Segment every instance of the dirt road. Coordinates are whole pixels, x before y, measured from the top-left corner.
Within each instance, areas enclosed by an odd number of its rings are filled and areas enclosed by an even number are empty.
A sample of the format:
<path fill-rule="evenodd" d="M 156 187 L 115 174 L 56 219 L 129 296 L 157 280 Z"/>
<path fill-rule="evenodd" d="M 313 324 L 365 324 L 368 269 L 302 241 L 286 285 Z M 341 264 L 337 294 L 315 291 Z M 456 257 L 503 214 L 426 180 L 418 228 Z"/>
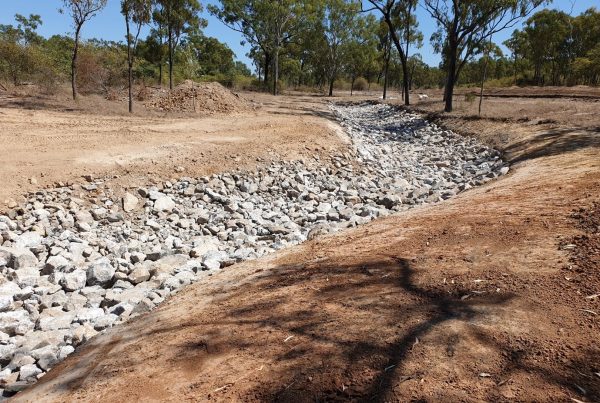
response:
<path fill-rule="evenodd" d="M 399 214 L 350 231 L 311 242 L 260 260 L 236 265 L 183 291 L 157 310 L 103 334 L 55 368 L 33 388 L 19 395 L 15 401 L 348 401 L 596 401 L 600 399 L 599 298 L 600 287 L 597 224 L 593 202 L 600 200 L 600 140 L 596 132 L 567 127 L 533 126 L 456 118 L 440 120 L 451 127 L 475 131 L 482 140 L 499 144 L 515 164 L 507 177 L 442 203 Z M 301 114 L 304 104 L 291 102 L 286 107 Z"/>

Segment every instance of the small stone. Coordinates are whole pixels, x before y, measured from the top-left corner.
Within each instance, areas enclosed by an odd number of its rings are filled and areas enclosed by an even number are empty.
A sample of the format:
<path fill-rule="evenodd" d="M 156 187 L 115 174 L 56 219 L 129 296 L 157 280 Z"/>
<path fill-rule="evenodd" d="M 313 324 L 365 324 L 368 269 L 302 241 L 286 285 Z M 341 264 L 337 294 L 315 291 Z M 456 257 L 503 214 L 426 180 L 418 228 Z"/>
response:
<path fill-rule="evenodd" d="M 42 372 L 43 371 L 34 364 L 29 364 L 21 367 L 20 370 L 19 380 L 23 381 L 36 380 L 37 375 L 41 374 Z"/>
<path fill-rule="evenodd" d="M 85 287 L 87 282 L 87 273 L 82 270 L 78 269 L 70 273 L 65 274 L 59 282 L 65 291 L 70 292 L 76 291 L 81 289 Z"/>
<path fill-rule="evenodd" d="M 175 207 L 176 206 L 175 202 L 171 198 L 167 196 L 163 196 L 156 200 L 154 204 L 154 210 L 159 212 L 164 211 L 172 211 Z"/>
<path fill-rule="evenodd" d="M 130 212 L 132 211 L 136 208 L 139 201 L 137 197 L 130 193 L 126 193 L 123 198 L 122 200 L 123 210 L 126 212 Z"/>
<path fill-rule="evenodd" d="M 150 272 L 144 267 L 138 267 L 132 271 L 128 277 L 130 281 L 134 284 L 138 284 L 148 280 L 150 277 Z"/>
<path fill-rule="evenodd" d="M 87 286 L 100 285 L 107 285 L 112 280 L 116 270 L 111 264 L 107 258 L 101 258 L 96 261 L 89 266 L 87 270 Z"/>
<path fill-rule="evenodd" d="M 91 325 L 87 323 L 83 325 L 76 328 L 73 332 L 73 344 L 76 346 L 81 344 L 89 340 L 93 337 L 98 333 Z"/>

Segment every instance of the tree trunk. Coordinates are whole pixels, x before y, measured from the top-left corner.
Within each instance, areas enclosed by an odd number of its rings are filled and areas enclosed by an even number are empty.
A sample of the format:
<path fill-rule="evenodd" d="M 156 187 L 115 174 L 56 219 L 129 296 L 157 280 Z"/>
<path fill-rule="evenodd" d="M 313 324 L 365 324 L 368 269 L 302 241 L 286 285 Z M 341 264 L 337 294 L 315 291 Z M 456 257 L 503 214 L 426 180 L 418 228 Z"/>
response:
<path fill-rule="evenodd" d="M 80 35 L 81 25 L 76 27 L 75 40 L 72 58 L 71 72 L 71 76 L 72 92 L 73 100 L 76 100 L 78 95 L 77 90 L 77 67 L 78 57 L 79 39 Z"/>
<path fill-rule="evenodd" d="M 279 68 L 279 41 L 276 42 L 278 42 L 276 46 L 274 57 L 274 64 L 273 85 L 273 95 L 276 96 L 278 95 L 278 90 Z"/>
<path fill-rule="evenodd" d="M 127 15 L 125 16 L 126 24 L 127 44 L 128 66 L 128 105 L 129 113 L 133 113 L 133 58 L 131 46 L 131 38 L 130 31 L 129 16 Z"/>
<path fill-rule="evenodd" d="M 386 41 L 384 53 L 384 69 L 383 76 L 384 80 L 383 87 L 383 97 L 384 101 L 387 97 L 387 92 L 389 81 L 389 65 L 391 57 L 391 39 L 388 34 Z"/>
<path fill-rule="evenodd" d="M 410 105 L 409 94 L 409 76 L 407 62 L 402 63 L 403 79 L 403 85 L 404 97 L 405 105 Z"/>
<path fill-rule="evenodd" d="M 479 105 L 478 112 L 479 116 L 481 116 L 482 105 L 483 99 L 484 86 L 487 74 L 489 57 L 489 48 L 484 55 L 485 58 L 484 63 L 484 68 L 481 82 L 480 95 Z M 491 49 L 492 42 L 492 38 L 490 35 L 490 40 L 489 45 Z"/>
<path fill-rule="evenodd" d="M 351 96 L 353 96 L 353 90 L 355 81 L 355 77 L 352 77 L 351 82 Z"/>
<path fill-rule="evenodd" d="M 158 66 L 159 68 L 159 75 L 158 84 L 162 89 L 163 77 L 163 65 L 162 61 L 160 61 Z"/>
<path fill-rule="evenodd" d="M 453 94 L 456 81 L 457 57 L 458 46 L 455 40 L 454 41 L 452 37 L 450 40 L 448 52 L 448 67 L 446 84 L 444 96 L 445 98 L 445 112 L 453 112 Z"/>
<path fill-rule="evenodd" d="M 270 54 L 265 52 L 265 57 L 264 76 L 264 84 L 265 88 L 268 88 L 269 78 L 271 60 L 271 56 Z"/>
<path fill-rule="evenodd" d="M 332 76 L 329 81 L 329 91 L 328 96 L 331 97 L 333 96 L 333 90 L 335 78 L 335 76 Z"/>
<path fill-rule="evenodd" d="M 173 90 L 173 44 L 172 31 L 171 27 L 169 27 L 168 32 L 168 36 L 169 58 L 169 86 L 170 90 Z"/>
<path fill-rule="evenodd" d="M 389 54 L 386 58 L 385 62 L 384 73 L 383 93 L 383 97 L 384 101 L 387 97 L 388 80 L 389 68 L 389 64 L 390 58 Z"/>

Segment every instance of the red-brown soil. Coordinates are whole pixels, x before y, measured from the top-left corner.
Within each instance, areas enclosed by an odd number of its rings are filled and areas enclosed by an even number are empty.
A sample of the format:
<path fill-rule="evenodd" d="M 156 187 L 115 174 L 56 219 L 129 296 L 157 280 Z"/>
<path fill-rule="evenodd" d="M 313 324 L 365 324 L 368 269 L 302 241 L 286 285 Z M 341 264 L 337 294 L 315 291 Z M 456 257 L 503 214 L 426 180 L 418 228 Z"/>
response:
<path fill-rule="evenodd" d="M 14 401 L 316 401 L 577 401 L 592 402 L 600 400 L 600 307 L 598 265 L 598 203 L 600 199 L 600 133 L 564 122 L 527 125 L 516 120 L 472 119 L 458 113 L 452 116 L 437 115 L 436 120 L 456 130 L 463 130 L 501 148 L 515 165 L 508 176 L 439 204 L 410 210 L 343 233 L 319 239 L 259 260 L 236 265 L 181 292 L 157 310 L 100 335 L 56 367 L 34 387 L 18 395 Z M 316 106 L 291 97 L 280 100 L 289 114 L 303 115 Z"/>

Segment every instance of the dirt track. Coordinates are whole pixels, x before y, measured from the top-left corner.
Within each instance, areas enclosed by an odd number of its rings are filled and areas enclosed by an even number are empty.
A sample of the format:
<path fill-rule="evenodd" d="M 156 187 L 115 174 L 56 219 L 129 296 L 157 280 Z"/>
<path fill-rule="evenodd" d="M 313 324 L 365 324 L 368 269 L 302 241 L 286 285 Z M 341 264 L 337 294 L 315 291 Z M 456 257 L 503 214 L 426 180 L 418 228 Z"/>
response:
<path fill-rule="evenodd" d="M 592 401 L 600 400 L 598 298 L 585 298 L 600 291 L 598 270 L 570 258 L 572 238 L 584 233 L 572 210 L 591 207 L 600 197 L 600 140 L 597 133 L 563 125 L 550 126 L 441 118 L 446 124 L 478 134 L 482 140 L 499 144 L 516 164 L 510 176 L 437 205 L 415 209 L 341 234 L 305 244 L 270 257 L 232 267 L 183 291 L 161 308 L 97 338 L 46 375 L 37 386 L 19 395 L 17 401 L 65 401 L 78 399 L 100 401 L 313 401 L 317 400 L 436 401 Z M 287 99 L 289 112 L 301 113 L 304 103 Z M 597 248 L 591 247 L 584 259 L 596 259 Z"/>

